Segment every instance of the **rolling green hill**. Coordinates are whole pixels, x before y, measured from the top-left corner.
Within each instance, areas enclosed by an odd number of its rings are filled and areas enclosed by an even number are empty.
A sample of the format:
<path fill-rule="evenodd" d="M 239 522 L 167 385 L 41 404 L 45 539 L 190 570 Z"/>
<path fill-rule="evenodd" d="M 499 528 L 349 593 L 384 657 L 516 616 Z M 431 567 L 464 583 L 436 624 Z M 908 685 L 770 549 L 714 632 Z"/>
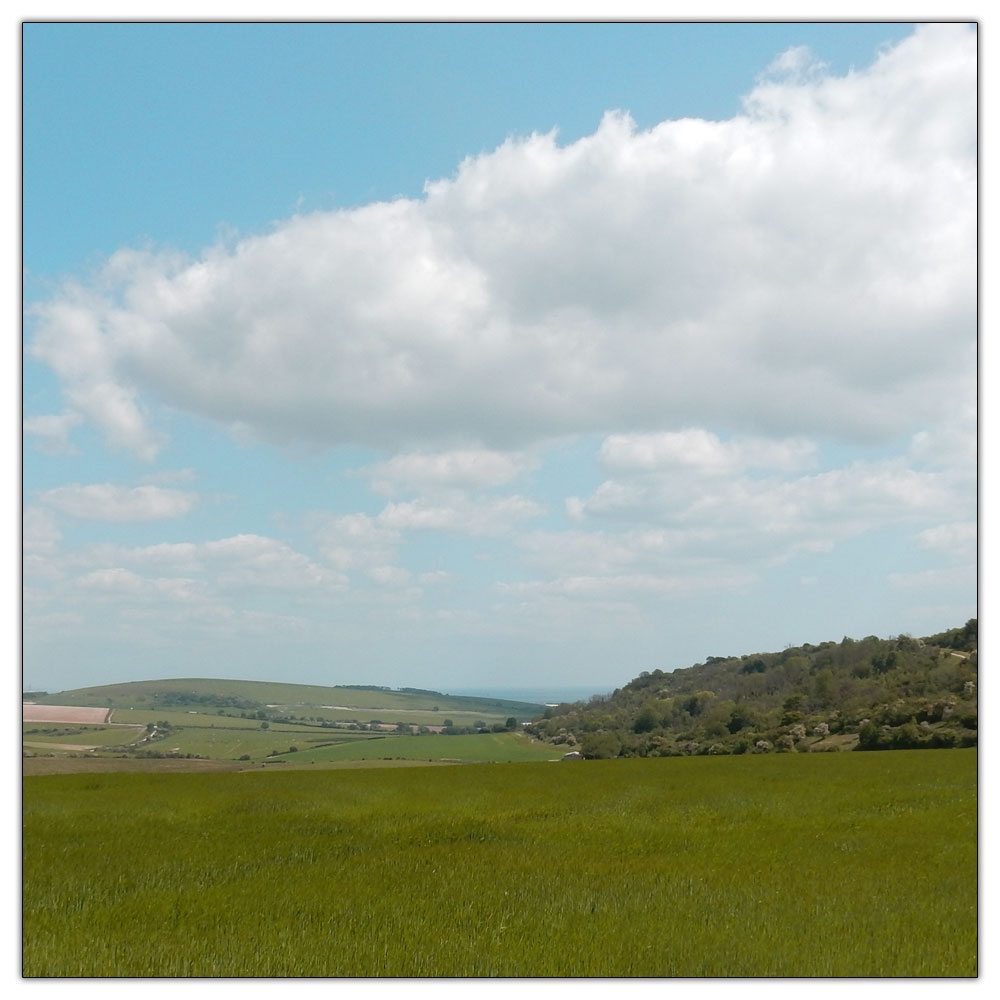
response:
<path fill-rule="evenodd" d="M 543 708 L 541 704 L 484 697 L 457 696 L 416 689 L 393 689 L 375 686 L 322 686 L 222 679 L 183 678 L 132 682 L 83 688 L 37 696 L 33 699 L 42 704 L 144 709 L 207 710 L 227 709 L 264 711 L 269 715 L 302 716 L 304 711 L 325 713 L 331 717 L 350 713 L 444 713 L 504 719 L 511 716 L 521 721 L 536 717 Z M 406 721 L 401 715 L 388 721 Z"/>

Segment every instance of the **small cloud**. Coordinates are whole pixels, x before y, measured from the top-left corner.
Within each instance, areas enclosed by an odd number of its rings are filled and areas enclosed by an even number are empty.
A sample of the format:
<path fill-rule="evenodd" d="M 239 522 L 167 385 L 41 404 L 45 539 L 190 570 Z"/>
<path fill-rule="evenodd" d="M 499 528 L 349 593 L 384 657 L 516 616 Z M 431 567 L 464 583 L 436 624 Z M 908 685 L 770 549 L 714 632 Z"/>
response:
<path fill-rule="evenodd" d="M 433 453 L 427 452 L 402 454 L 356 471 L 370 477 L 373 489 L 384 494 L 392 494 L 404 489 L 414 488 L 421 491 L 458 490 L 489 488 L 505 485 L 534 464 L 524 454 L 483 449 L 465 449 Z"/>
<path fill-rule="evenodd" d="M 976 551 L 978 536 L 977 524 L 971 520 L 940 525 L 920 532 L 917 537 L 918 543 L 924 548 L 944 555 L 966 560 L 974 557 Z"/>
<path fill-rule="evenodd" d="M 94 571 L 78 579 L 78 585 L 91 590 L 117 595 L 157 599 L 164 598 L 171 600 L 186 601 L 193 599 L 200 588 L 196 581 L 186 578 L 146 578 L 120 567 Z"/>
<path fill-rule="evenodd" d="M 289 590 L 300 590 L 322 587 L 340 588 L 346 583 L 342 574 L 330 572 L 279 540 L 252 534 L 243 534 L 206 543 L 202 546 L 211 570 L 217 573 L 217 584 L 223 588 L 262 587 Z"/>
<path fill-rule="evenodd" d="M 319 550 L 327 561 L 338 571 L 362 570 L 390 564 L 399 541 L 399 532 L 366 513 L 328 516 L 314 515 L 312 520 Z"/>
<path fill-rule="evenodd" d="M 401 503 L 389 503 L 378 516 L 379 522 L 394 529 L 435 530 L 472 535 L 507 534 L 522 520 L 539 516 L 544 513 L 544 507 L 520 494 L 496 499 L 470 500 L 456 496 L 453 503 L 440 505 L 419 500 Z"/>
<path fill-rule="evenodd" d="M 157 520 L 181 516 L 189 512 L 198 503 L 198 494 L 149 485 L 130 488 L 105 483 L 88 485 L 73 484 L 44 491 L 39 498 L 42 503 L 62 512 L 81 519 L 120 522 Z"/>
<path fill-rule="evenodd" d="M 791 46 L 773 60 L 759 77 L 760 80 L 794 82 L 809 80 L 821 75 L 829 68 L 829 64 L 818 59 L 808 45 Z"/>
<path fill-rule="evenodd" d="M 53 415 L 43 415 L 25 418 L 23 422 L 24 432 L 38 438 L 37 445 L 39 449 L 48 454 L 77 454 L 76 450 L 69 441 L 69 432 L 76 426 L 81 423 L 83 418 L 78 413 L 68 412 L 63 414 Z"/>
<path fill-rule="evenodd" d="M 25 508 L 23 517 L 22 542 L 23 548 L 26 553 L 50 553 L 54 552 L 62 536 L 52 512 L 43 508 L 31 507 Z"/>
<path fill-rule="evenodd" d="M 705 475 L 728 474 L 748 468 L 759 468 L 787 471 L 815 465 L 817 447 L 814 442 L 800 438 L 773 440 L 758 438 L 735 439 L 724 443 L 716 434 L 701 428 L 689 428 L 680 431 L 670 432 L 610 435 L 602 444 L 599 457 L 606 467 L 622 471 L 669 472 L 680 468 Z"/>

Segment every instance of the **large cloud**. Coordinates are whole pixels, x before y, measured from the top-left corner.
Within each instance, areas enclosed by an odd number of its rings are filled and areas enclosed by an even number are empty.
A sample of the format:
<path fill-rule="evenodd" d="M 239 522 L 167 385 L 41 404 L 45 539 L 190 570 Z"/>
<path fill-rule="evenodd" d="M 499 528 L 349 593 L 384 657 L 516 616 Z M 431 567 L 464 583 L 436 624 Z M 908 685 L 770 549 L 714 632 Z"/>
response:
<path fill-rule="evenodd" d="M 522 447 L 534 440 L 565 433 L 668 429 L 683 424 L 738 427 L 759 434 L 826 434 L 842 439 L 880 441 L 933 424 L 955 393 L 972 391 L 976 296 L 976 35 L 967 25 L 927 25 L 862 71 L 831 77 L 798 49 L 776 62 L 745 100 L 743 113 L 728 121 L 677 120 L 640 132 L 625 113 L 608 113 L 594 134 L 561 148 L 553 134 L 508 141 L 493 152 L 463 161 L 454 177 L 429 184 L 424 198 L 291 218 L 271 231 L 191 260 L 153 252 L 120 250 L 92 282 L 71 284 L 37 310 L 32 352 L 58 373 L 71 408 L 101 425 L 112 442 L 151 457 L 160 442 L 146 415 L 153 398 L 273 441 L 356 442 L 385 447 Z"/>

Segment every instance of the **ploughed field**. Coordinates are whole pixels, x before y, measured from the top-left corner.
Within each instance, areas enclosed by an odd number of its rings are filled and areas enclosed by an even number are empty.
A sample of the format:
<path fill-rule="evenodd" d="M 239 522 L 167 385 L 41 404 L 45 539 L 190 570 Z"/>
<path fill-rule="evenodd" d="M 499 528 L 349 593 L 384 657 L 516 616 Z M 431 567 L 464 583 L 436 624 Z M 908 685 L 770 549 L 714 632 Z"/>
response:
<path fill-rule="evenodd" d="M 371 770 L 260 770 L 225 774 L 84 774 L 25 777 L 23 799 L 23 973 L 35 976 L 435 976 L 678 976 L 974 976 L 977 972 L 977 863 L 976 750 L 880 753 L 755 755 Z"/>
<path fill-rule="evenodd" d="M 22 719 L 24 723 L 41 722 L 71 723 L 80 724 L 101 724 L 106 722 L 110 713 L 109 709 L 101 708 L 70 706 L 57 706 L 41 705 L 25 701 L 22 705 Z"/>

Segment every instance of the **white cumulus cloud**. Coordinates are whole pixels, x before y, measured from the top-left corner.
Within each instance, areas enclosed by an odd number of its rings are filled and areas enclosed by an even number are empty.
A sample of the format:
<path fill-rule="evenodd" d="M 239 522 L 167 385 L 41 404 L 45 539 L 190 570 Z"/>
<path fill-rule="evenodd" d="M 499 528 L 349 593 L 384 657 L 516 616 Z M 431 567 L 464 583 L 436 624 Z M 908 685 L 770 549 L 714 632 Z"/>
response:
<path fill-rule="evenodd" d="M 342 576 L 323 568 L 285 543 L 275 539 L 252 534 L 243 534 L 205 543 L 200 547 L 221 588 L 244 587 L 259 587 L 283 589 L 299 589 L 327 586 L 338 587 L 343 584 Z"/>
<path fill-rule="evenodd" d="M 562 147 L 554 135 L 531 135 L 462 162 L 454 176 L 428 184 L 424 197 L 293 217 L 266 233 L 189 258 L 149 251 L 119 250 L 94 281 L 70 283 L 32 310 L 31 354 L 55 370 L 70 408 L 102 427 L 110 442 L 151 459 L 163 441 L 151 417 L 153 400 L 274 442 L 361 443 L 395 449 L 513 449 L 554 435 L 665 430 L 691 423 L 784 438 L 807 435 L 882 442 L 932 426 L 956 397 L 973 396 L 976 337 L 976 33 L 967 25 L 924 25 L 866 69 L 835 77 L 798 50 L 784 55 L 746 96 L 741 114 L 727 121 L 678 120 L 640 131 L 625 113 L 607 113 L 594 134 Z M 412 461 L 381 469 L 386 484 L 410 477 L 503 477 L 503 464 L 467 470 Z"/>
<path fill-rule="evenodd" d="M 971 520 L 944 524 L 923 530 L 918 535 L 918 543 L 926 549 L 957 559 L 968 560 L 975 557 L 978 538 L 977 524 Z"/>
<path fill-rule="evenodd" d="M 374 489 L 381 493 L 394 494 L 407 489 L 414 489 L 425 492 L 490 488 L 506 485 L 534 464 L 527 456 L 517 453 L 509 453 L 486 449 L 461 449 L 443 452 L 399 454 L 390 459 L 367 467 L 359 471 L 369 476 Z"/>
<path fill-rule="evenodd" d="M 85 574 L 76 580 L 76 587 L 117 599 L 165 599 L 171 601 L 191 601 L 203 596 L 203 587 L 196 581 L 184 578 L 147 578 L 121 567 L 110 567 Z"/>
<path fill-rule="evenodd" d="M 379 522 L 393 529 L 434 530 L 473 535 L 503 534 L 512 530 L 523 520 L 539 516 L 545 511 L 541 505 L 525 497 L 516 495 L 497 499 L 475 500 L 456 498 L 453 503 L 437 504 L 421 500 L 388 504 L 378 516 Z"/>
<path fill-rule="evenodd" d="M 75 451 L 69 440 L 69 434 L 73 427 L 81 423 L 83 418 L 77 413 L 68 412 L 61 414 L 41 415 L 25 418 L 23 422 L 24 433 L 37 437 L 39 449 L 50 454 L 69 454 Z"/>
<path fill-rule="evenodd" d="M 181 516 L 193 509 L 199 498 L 195 493 L 149 485 L 128 488 L 109 483 L 87 485 L 72 484 L 41 492 L 39 500 L 47 506 L 81 519 L 112 521 L 147 521 Z"/>
<path fill-rule="evenodd" d="M 599 455 L 601 461 L 607 468 L 629 471 L 664 471 L 670 469 L 689 469 L 705 474 L 733 474 L 749 467 L 785 470 L 801 468 L 815 463 L 816 443 L 801 439 L 774 441 L 763 439 L 747 439 L 724 442 L 715 434 L 701 428 L 688 428 L 683 431 L 609 436 L 602 444 Z"/>

